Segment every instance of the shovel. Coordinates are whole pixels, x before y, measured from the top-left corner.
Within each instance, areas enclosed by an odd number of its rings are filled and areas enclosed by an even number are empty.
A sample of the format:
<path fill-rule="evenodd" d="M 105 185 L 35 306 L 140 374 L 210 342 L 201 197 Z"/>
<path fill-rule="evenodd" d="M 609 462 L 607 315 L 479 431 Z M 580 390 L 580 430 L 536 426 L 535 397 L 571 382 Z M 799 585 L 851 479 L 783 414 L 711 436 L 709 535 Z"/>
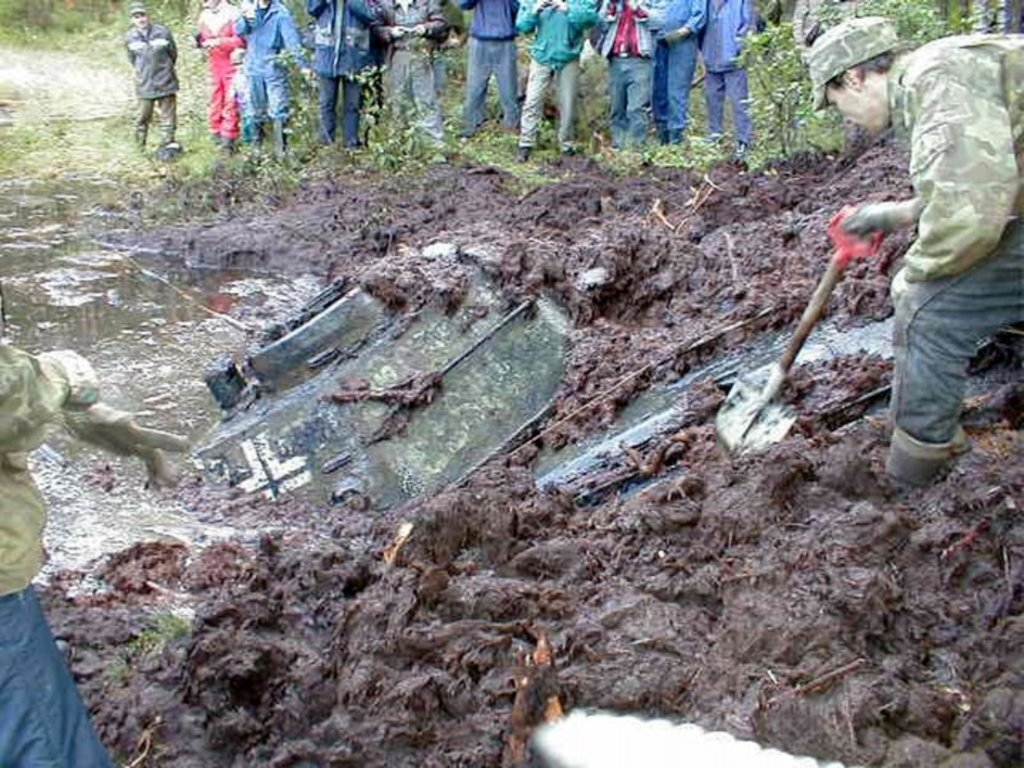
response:
<path fill-rule="evenodd" d="M 841 279 L 846 267 L 852 260 L 872 256 L 878 253 L 883 236 L 879 231 L 867 241 L 842 229 L 843 221 L 856 209 L 847 206 L 833 216 L 828 227 L 828 233 L 835 250 L 829 264 L 800 320 L 798 327 L 780 359 L 775 363 L 741 374 L 736 380 L 716 418 L 716 431 L 719 442 L 731 454 L 762 449 L 783 439 L 797 418 L 793 409 L 775 401 L 804 343 L 821 316 L 835 287 Z"/>

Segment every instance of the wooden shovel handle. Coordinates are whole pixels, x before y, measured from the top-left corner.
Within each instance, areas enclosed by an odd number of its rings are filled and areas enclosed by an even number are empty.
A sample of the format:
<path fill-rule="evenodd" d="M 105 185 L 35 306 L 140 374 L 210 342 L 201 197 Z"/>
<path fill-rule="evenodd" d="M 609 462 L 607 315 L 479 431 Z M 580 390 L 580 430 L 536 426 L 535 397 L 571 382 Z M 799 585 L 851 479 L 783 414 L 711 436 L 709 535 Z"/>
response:
<path fill-rule="evenodd" d="M 801 318 L 797 328 L 785 351 L 779 361 L 779 366 L 783 373 L 788 373 L 806 340 L 821 316 L 835 287 L 843 276 L 844 266 L 842 259 L 834 257 L 830 260 L 828 268 L 816 287 L 815 291 Z"/>

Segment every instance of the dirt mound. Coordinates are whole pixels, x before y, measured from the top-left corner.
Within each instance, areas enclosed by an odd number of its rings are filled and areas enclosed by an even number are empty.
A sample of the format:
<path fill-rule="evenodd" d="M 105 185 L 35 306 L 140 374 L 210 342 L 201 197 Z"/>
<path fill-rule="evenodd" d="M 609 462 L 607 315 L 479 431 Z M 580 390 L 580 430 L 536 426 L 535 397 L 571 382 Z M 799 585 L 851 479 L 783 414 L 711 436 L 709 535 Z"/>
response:
<path fill-rule="evenodd" d="M 803 413 L 792 437 L 759 456 L 730 459 L 719 454 L 710 422 L 723 393 L 710 382 L 691 392 L 688 420 L 676 434 L 631 456 L 592 505 L 534 487 L 530 449 L 483 469 L 464 487 L 385 514 L 268 503 L 194 482 L 181 491 L 201 519 L 270 522 L 280 532 L 186 554 L 169 546 L 135 548 L 106 566 L 110 591 L 70 598 L 70 575 L 46 596 L 53 625 L 75 648 L 74 667 L 105 742 L 136 764 L 178 766 L 510 766 L 520 764 L 517 741 L 554 703 L 685 719 L 791 751 L 863 765 L 1020 765 L 1024 724 L 1024 458 L 1018 430 L 1024 396 L 1018 380 L 972 402 L 965 417 L 975 445 L 946 479 L 926 491 L 897 494 L 883 475 L 885 428 L 869 418 L 834 433 L 822 421 L 834 404 L 885 384 L 890 363 L 866 356 L 801 367 L 785 394 Z M 581 159 L 561 165 L 565 178 L 524 197 L 490 169 L 436 169 L 413 191 L 388 181 L 322 184 L 286 210 L 162 237 L 194 264 L 251 263 L 356 279 L 397 307 L 458 303 L 469 270 L 483 267 L 514 294 L 553 293 L 573 317 L 573 347 L 548 444 L 562 444 L 600 427 L 640 389 L 681 372 L 768 327 L 788 327 L 801 310 L 828 257 L 826 219 L 844 202 L 905 195 L 904 163 L 890 148 L 876 147 L 844 174 L 828 159 L 762 177 L 719 168 L 705 178 L 660 171 L 644 179 L 616 179 Z M 892 238 L 883 261 L 855 265 L 832 302 L 831 315 L 841 326 L 887 315 L 887 277 L 907 239 Z M 111 669 L 125 644 L 146 631 L 141 595 L 149 613 L 192 608 L 192 629 Z M 460 247 L 460 259 L 434 260 L 420 248 L 440 240 Z M 615 395 L 571 419 L 564 418 L 634 373 Z M 394 538 L 403 521 L 413 524 L 408 540 Z"/>

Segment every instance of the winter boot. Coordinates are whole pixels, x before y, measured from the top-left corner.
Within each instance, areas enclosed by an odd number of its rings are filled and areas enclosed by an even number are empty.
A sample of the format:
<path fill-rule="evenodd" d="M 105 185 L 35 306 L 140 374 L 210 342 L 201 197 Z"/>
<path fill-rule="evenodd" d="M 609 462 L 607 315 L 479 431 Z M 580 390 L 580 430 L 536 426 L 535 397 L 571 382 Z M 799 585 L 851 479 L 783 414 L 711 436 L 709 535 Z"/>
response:
<path fill-rule="evenodd" d="M 530 158 L 532 149 L 531 147 L 523 146 L 519 146 L 518 149 L 517 156 L 518 162 L 523 163 L 528 162 Z"/>
<path fill-rule="evenodd" d="M 285 130 L 285 122 L 282 120 L 274 120 L 273 126 L 274 155 L 279 158 L 285 155 L 287 148 L 287 136 Z"/>

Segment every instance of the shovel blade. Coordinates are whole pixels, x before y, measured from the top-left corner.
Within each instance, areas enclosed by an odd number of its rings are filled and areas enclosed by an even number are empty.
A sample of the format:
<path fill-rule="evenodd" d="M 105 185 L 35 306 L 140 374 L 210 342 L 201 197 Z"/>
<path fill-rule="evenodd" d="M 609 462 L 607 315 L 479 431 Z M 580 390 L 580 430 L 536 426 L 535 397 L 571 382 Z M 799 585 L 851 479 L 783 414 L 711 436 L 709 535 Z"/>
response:
<path fill-rule="evenodd" d="M 765 398 L 765 391 L 775 366 L 770 365 L 745 373 L 738 377 L 716 417 L 716 431 L 719 443 L 731 454 L 738 454 L 754 450 L 760 450 L 782 440 L 796 420 L 796 414 L 791 408 Z"/>

